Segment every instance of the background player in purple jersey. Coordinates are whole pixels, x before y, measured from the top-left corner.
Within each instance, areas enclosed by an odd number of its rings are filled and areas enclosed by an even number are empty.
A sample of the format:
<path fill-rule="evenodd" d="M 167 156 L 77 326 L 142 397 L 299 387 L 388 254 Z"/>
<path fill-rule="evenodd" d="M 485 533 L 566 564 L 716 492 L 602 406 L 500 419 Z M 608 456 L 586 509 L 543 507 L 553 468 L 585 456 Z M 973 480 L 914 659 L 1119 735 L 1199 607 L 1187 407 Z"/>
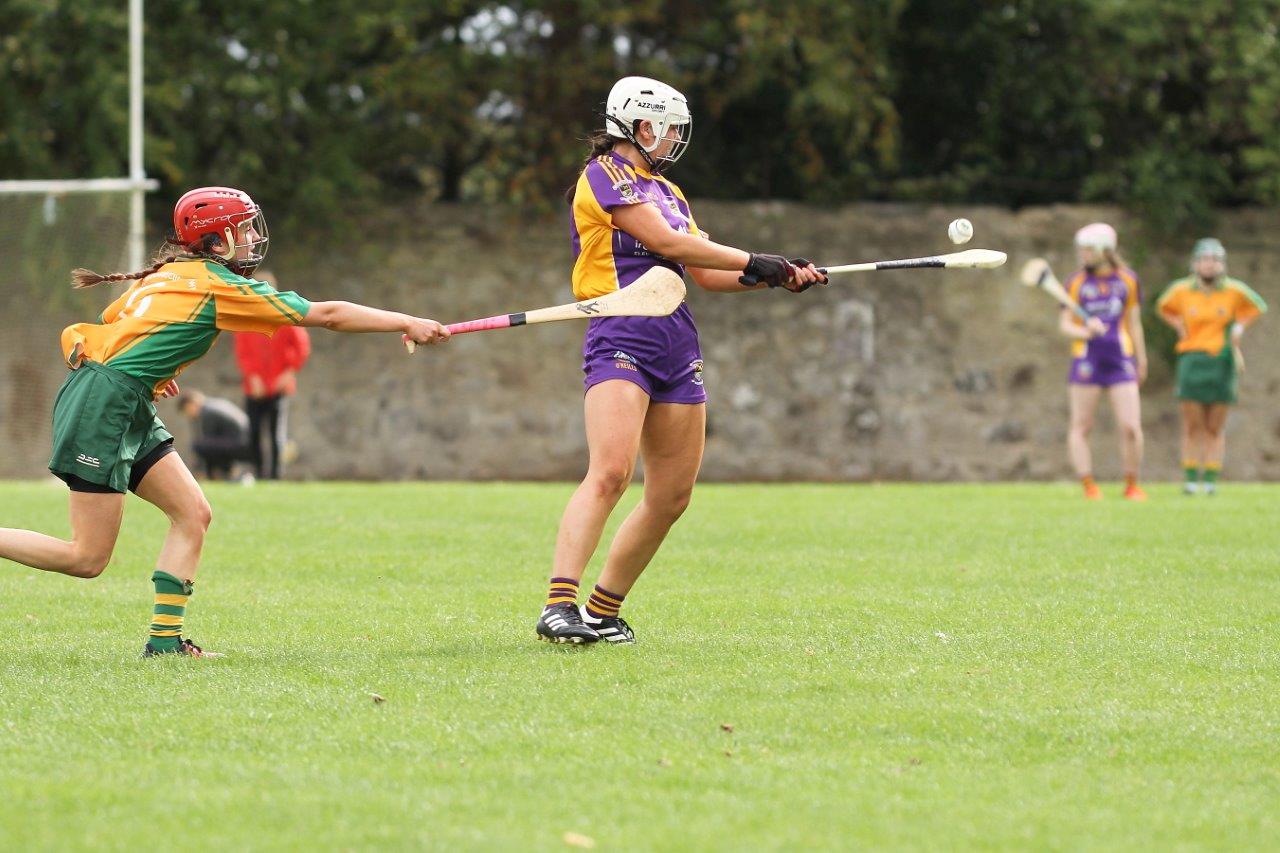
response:
<path fill-rule="evenodd" d="M 584 340 L 585 416 L 589 455 L 588 473 L 570 500 L 559 527 L 548 599 L 535 629 L 540 638 L 558 643 L 635 642 L 632 630 L 618 615 L 623 600 L 689 502 L 705 444 L 705 394 L 702 358 L 695 323 L 686 303 L 670 316 L 592 318 Z M 628 77 L 616 82 L 607 99 L 605 131 L 592 139 L 592 151 L 580 178 L 568 194 L 574 255 L 573 288 L 578 300 L 599 296 L 629 285 L 654 266 L 664 266 L 683 276 L 685 270 L 705 290 L 727 292 L 782 286 L 796 293 L 826 279 L 807 260 L 752 253 L 713 242 L 698 228 L 682 191 L 662 174 L 687 150 L 693 123 L 683 94 L 649 77 Z M 596 587 L 580 612 L 577 605 L 579 581 L 599 542 L 605 522 L 629 484 L 639 452 L 645 455 L 644 497 L 617 531 Z"/>
<path fill-rule="evenodd" d="M 1080 322 L 1071 311 L 1063 310 L 1060 316 L 1060 332 L 1072 339 L 1073 359 L 1069 375 L 1070 403 L 1069 454 L 1073 465 L 1082 482 L 1086 499 L 1099 500 L 1103 496 L 1093 477 L 1089 438 L 1102 390 L 1107 390 L 1121 435 L 1121 449 L 1126 481 L 1124 498 L 1142 501 L 1147 498 L 1137 481 L 1143 450 L 1139 387 L 1147 373 L 1147 357 L 1141 321 L 1141 291 L 1136 275 L 1118 255 L 1116 231 L 1110 225 L 1095 222 L 1080 229 L 1074 237 L 1081 268 L 1069 278 L 1064 289 L 1091 316 L 1087 324 Z"/>

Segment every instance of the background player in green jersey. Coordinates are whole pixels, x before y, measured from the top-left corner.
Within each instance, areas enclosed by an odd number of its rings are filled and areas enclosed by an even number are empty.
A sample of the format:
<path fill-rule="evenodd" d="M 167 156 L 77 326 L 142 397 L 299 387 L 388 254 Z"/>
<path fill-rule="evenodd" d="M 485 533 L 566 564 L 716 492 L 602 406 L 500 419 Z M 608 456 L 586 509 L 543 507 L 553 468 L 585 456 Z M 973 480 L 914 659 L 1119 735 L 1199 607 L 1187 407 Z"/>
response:
<path fill-rule="evenodd" d="M 1182 421 L 1182 461 L 1185 477 L 1184 494 L 1215 494 L 1225 454 L 1225 429 L 1230 406 L 1236 403 L 1238 378 L 1245 368 L 1240 344 L 1245 328 L 1268 310 L 1265 301 L 1245 283 L 1226 274 L 1226 248 L 1216 238 L 1203 238 L 1193 246 L 1190 276 L 1172 282 L 1157 300 L 1157 313 L 1178 332 L 1176 387 Z"/>

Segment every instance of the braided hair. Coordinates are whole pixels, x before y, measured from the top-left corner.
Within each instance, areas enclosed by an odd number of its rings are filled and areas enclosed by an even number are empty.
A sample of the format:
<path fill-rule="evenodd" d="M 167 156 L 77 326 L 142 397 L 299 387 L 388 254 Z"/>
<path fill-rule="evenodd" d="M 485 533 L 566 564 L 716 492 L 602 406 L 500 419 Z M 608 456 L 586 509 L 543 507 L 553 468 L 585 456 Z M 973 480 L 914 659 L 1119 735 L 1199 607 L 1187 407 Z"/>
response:
<path fill-rule="evenodd" d="M 115 273 L 104 275 L 81 267 L 71 271 L 72 288 L 77 289 L 89 288 L 105 282 L 129 281 L 144 278 L 158 271 L 164 266 L 178 260 L 203 259 L 210 259 L 226 265 L 226 261 L 212 252 L 212 242 L 218 238 L 211 234 L 204 235 L 199 249 L 193 249 L 180 243 L 176 235 L 170 234 L 154 255 L 152 267 L 129 273 Z"/>

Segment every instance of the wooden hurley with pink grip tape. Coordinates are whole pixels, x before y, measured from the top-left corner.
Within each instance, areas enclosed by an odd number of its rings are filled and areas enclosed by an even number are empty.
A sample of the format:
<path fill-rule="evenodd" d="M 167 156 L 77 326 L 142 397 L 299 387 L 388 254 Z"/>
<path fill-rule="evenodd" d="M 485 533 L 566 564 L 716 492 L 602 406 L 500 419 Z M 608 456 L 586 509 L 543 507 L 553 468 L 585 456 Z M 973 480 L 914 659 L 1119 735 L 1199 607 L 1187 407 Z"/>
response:
<path fill-rule="evenodd" d="M 450 324 L 446 327 L 452 335 L 494 330 L 532 324 L 610 316 L 667 316 L 674 312 L 684 300 L 686 292 L 682 278 L 671 270 L 664 267 L 653 267 L 629 286 L 600 297 L 562 305 Z M 403 336 L 406 348 L 411 354 L 417 348 L 414 342 Z"/>

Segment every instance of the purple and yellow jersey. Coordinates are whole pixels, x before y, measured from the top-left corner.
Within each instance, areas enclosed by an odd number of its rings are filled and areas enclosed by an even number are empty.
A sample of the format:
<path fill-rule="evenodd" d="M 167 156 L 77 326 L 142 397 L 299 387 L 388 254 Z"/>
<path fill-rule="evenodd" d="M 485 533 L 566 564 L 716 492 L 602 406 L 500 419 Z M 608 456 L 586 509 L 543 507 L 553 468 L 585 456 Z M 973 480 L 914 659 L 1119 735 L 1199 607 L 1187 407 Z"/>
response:
<path fill-rule="evenodd" d="M 83 359 L 98 362 L 143 381 L 158 391 L 188 365 L 208 352 L 221 331 L 257 332 L 270 335 L 280 326 L 300 324 L 310 308 L 310 302 L 293 292 L 277 292 L 267 283 L 238 276 L 217 263 L 203 260 L 182 260 L 167 264 L 136 282 L 106 308 L 96 322 L 68 326 L 61 335 L 62 350 L 69 367 L 76 368 Z"/>
<path fill-rule="evenodd" d="M 573 291 L 577 300 L 588 299 L 614 292 L 630 284 L 654 266 L 665 266 L 683 276 L 683 266 L 653 253 L 634 238 L 614 225 L 612 211 L 621 206 L 647 203 L 655 206 L 672 228 L 683 233 L 700 234 L 687 201 L 678 187 L 665 178 L 636 167 L 615 152 L 609 152 L 590 161 L 579 178 L 571 210 L 571 235 L 575 261 L 572 276 Z"/>
<path fill-rule="evenodd" d="M 1090 341 L 1073 341 L 1073 358 L 1080 358 L 1095 355 L 1120 355 L 1128 357 L 1134 355 L 1134 345 L 1124 320 L 1130 309 L 1141 304 L 1141 289 L 1135 273 L 1128 268 L 1121 268 L 1106 276 L 1097 277 L 1082 269 L 1074 273 L 1065 284 L 1065 291 L 1091 316 L 1100 319 L 1106 326 L 1106 333 Z"/>

